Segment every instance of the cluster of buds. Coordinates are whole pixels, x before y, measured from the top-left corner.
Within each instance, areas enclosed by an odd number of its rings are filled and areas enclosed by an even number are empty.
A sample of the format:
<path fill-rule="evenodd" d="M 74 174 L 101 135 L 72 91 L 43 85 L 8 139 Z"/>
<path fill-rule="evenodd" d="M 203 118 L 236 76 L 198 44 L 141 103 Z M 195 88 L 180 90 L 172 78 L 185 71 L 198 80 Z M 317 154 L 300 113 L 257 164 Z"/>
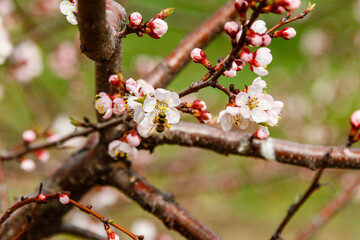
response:
<path fill-rule="evenodd" d="M 349 135 L 348 141 L 348 145 L 350 145 L 360 140 L 360 110 L 356 110 L 352 115 L 350 119 L 351 129 Z"/>
<path fill-rule="evenodd" d="M 189 109 L 193 116 L 197 118 L 200 123 L 207 124 L 213 124 L 213 120 L 212 116 L 210 112 L 206 110 L 207 108 L 206 104 L 204 101 L 200 100 L 195 100 L 194 102 L 190 103 L 185 103 L 184 106 Z"/>
<path fill-rule="evenodd" d="M 115 94 L 112 96 L 108 95 L 107 93 L 101 92 L 95 96 L 99 98 L 95 100 L 95 107 L 97 110 L 99 114 L 104 114 L 103 119 L 108 119 L 114 114 L 119 116 L 120 115 L 126 110 L 125 102 L 122 97 L 121 98 L 119 94 Z"/>
<path fill-rule="evenodd" d="M 119 157 L 124 158 L 122 157 L 126 157 L 129 155 L 136 156 L 138 152 L 136 147 L 140 145 L 141 141 L 141 138 L 136 134 L 138 133 L 134 130 L 133 129 L 130 133 L 125 135 L 119 139 L 111 142 L 110 143 L 108 147 L 108 152 L 110 156 L 114 158 Z"/>
<path fill-rule="evenodd" d="M 142 25 L 143 20 L 142 15 L 138 12 L 131 13 L 129 16 L 129 23 L 125 31 L 132 32 L 136 32 L 137 35 L 141 37 L 144 33 L 148 35 L 153 38 L 158 39 L 162 37 L 167 31 L 168 30 L 168 26 L 166 22 L 163 20 L 173 13 L 174 9 L 175 8 L 166 8 L 168 9 L 164 9 L 153 18 L 143 24 Z"/>

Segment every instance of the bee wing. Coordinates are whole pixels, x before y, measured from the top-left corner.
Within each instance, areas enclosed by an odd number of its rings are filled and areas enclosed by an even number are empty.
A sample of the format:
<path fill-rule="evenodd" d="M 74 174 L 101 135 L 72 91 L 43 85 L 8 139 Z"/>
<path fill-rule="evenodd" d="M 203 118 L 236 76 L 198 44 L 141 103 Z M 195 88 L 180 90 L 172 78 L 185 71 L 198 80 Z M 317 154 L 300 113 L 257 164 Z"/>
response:
<path fill-rule="evenodd" d="M 172 134 L 169 128 L 167 127 L 165 127 L 163 134 L 166 138 L 171 139 L 172 138 Z"/>
<path fill-rule="evenodd" d="M 152 126 L 148 132 L 148 135 L 153 136 L 158 134 L 157 129 L 156 131 L 157 125 L 155 124 L 156 125 Z"/>

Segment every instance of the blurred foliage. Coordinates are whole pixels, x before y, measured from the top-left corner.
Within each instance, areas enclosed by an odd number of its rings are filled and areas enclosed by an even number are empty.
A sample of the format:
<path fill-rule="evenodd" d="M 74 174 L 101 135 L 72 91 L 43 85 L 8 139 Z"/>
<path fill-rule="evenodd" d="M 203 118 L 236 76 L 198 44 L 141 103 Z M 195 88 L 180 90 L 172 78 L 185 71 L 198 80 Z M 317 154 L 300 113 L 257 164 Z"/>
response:
<path fill-rule="evenodd" d="M 284 102 L 285 106 L 279 126 L 270 130 L 273 137 L 314 144 L 345 144 L 349 127 L 348 119 L 351 113 L 360 107 L 359 81 L 360 23 L 355 18 L 360 12 L 353 1 L 317 0 L 315 10 L 304 19 L 292 23 L 298 35 L 290 41 L 275 38 L 270 46 L 274 59 L 268 68 L 270 74 L 264 78 L 268 84 L 268 91 L 275 98 Z M 142 153 L 139 158 L 133 160 L 136 169 L 151 182 L 161 189 L 175 194 L 177 201 L 224 239 L 269 239 L 284 216 L 297 194 L 303 193 L 311 180 L 313 173 L 306 169 L 266 162 L 250 158 L 228 157 L 206 151 L 172 146 L 157 147 L 151 158 L 147 153 Z M 62 79 L 52 72 L 47 61 L 47 55 L 65 40 L 74 41 L 78 38 L 77 28 L 67 23 L 65 17 L 60 14 L 49 18 L 32 16 L 28 9 L 29 1 L 18 0 L 18 23 L 11 33 L 13 42 L 18 43 L 31 37 L 41 48 L 45 65 L 45 72 L 31 83 L 21 84 L 14 82 L 9 75 L 6 64 L 0 67 L 0 83 L 5 90 L 0 105 L 0 148 L 9 148 L 19 143 L 22 130 L 38 126 L 46 130 L 60 113 L 80 119 L 85 116 L 95 121 L 94 98 L 94 64 L 84 56 L 80 57 L 78 73 L 71 79 Z M 129 13 L 138 11 L 148 20 L 163 8 L 175 7 L 175 13 L 167 20 L 169 27 L 167 35 L 158 40 L 130 35 L 123 40 L 123 73 L 125 78 L 136 77 L 135 60 L 141 54 L 164 57 L 190 32 L 227 1 L 206 1 L 194 0 L 174 1 L 158 0 L 140 1 L 120 1 Z M 50 161 L 31 173 L 22 173 L 16 161 L 4 164 L 10 199 L 33 191 L 44 177 L 49 175 L 65 160 L 68 153 L 52 149 Z M 284 239 L 294 239 L 300 228 L 308 223 L 319 209 L 338 193 L 345 170 L 327 170 L 323 180 L 334 184 L 336 191 L 325 187 L 316 192 L 290 223 L 283 235 Z M 314 238 L 318 240 L 347 239 L 359 239 L 360 233 L 356 223 L 360 221 L 360 202 L 356 199 L 331 220 Z M 121 198 L 116 205 L 101 210 L 102 214 L 109 216 L 125 227 L 130 227 L 134 219 L 145 218 L 154 221 L 160 233 L 167 231 L 160 221 L 142 210 L 134 203 Z M 200 66 L 190 62 L 168 87 L 174 91 L 179 91 L 201 78 L 207 71 Z M 229 53 L 231 45 L 227 36 L 222 34 L 204 50 L 212 64 Z M 207 101 L 209 110 L 215 115 L 223 108 L 227 100 L 223 93 L 210 88 L 199 92 L 195 97 Z M 235 79 L 220 78 L 221 83 L 226 86 L 234 81 L 238 88 L 250 83 L 257 76 L 246 67 Z M 282 18 L 278 15 L 262 15 L 269 28 Z M 76 239 L 61 235 L 51 239 Z M 175 233 L 168 232 L 176 239 L 183 239 Z M 303 10 L 308 4 L 303 1 Z M 188 121 L 196 121 L 187 117 Z"/>

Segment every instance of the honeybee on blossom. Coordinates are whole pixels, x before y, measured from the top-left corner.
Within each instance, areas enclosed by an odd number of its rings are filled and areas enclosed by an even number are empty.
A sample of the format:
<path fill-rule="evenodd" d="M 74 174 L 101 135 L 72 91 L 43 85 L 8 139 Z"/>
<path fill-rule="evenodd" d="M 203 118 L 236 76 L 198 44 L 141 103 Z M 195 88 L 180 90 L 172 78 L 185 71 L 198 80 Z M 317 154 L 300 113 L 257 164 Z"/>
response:
<path fill-rule="evenodd" d="M 160 111 L 155 117 L 152 122 L 155 124 L 150 130 L 149 129 L 148 135 L 159 135 L 164 136 L 170 139 L 171 137 L 172 139 L 172 133 L 171 135 L 170 128 L 171 124 L 169 124 L 167 118 L 166 120 L 166 115 L 164 111 Z"/>

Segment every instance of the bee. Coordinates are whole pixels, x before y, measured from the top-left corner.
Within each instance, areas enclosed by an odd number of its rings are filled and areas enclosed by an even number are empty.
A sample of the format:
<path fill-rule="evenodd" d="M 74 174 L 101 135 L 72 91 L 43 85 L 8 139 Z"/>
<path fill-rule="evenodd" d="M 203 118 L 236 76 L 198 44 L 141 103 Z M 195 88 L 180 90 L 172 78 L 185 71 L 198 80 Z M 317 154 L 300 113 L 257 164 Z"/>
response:
<path fill-rule="evenodd" d="M 153 119 L 153 123 L 156 124 L 149 130 L 148 134 L 151 135 L 162 135 L 170 139 L 172 137 L 171 133 L 169 129 L 171 125 L 168 122 L 166 118 L 166 115 L 164 111 L 160 111 L 158 115 Z"/>

